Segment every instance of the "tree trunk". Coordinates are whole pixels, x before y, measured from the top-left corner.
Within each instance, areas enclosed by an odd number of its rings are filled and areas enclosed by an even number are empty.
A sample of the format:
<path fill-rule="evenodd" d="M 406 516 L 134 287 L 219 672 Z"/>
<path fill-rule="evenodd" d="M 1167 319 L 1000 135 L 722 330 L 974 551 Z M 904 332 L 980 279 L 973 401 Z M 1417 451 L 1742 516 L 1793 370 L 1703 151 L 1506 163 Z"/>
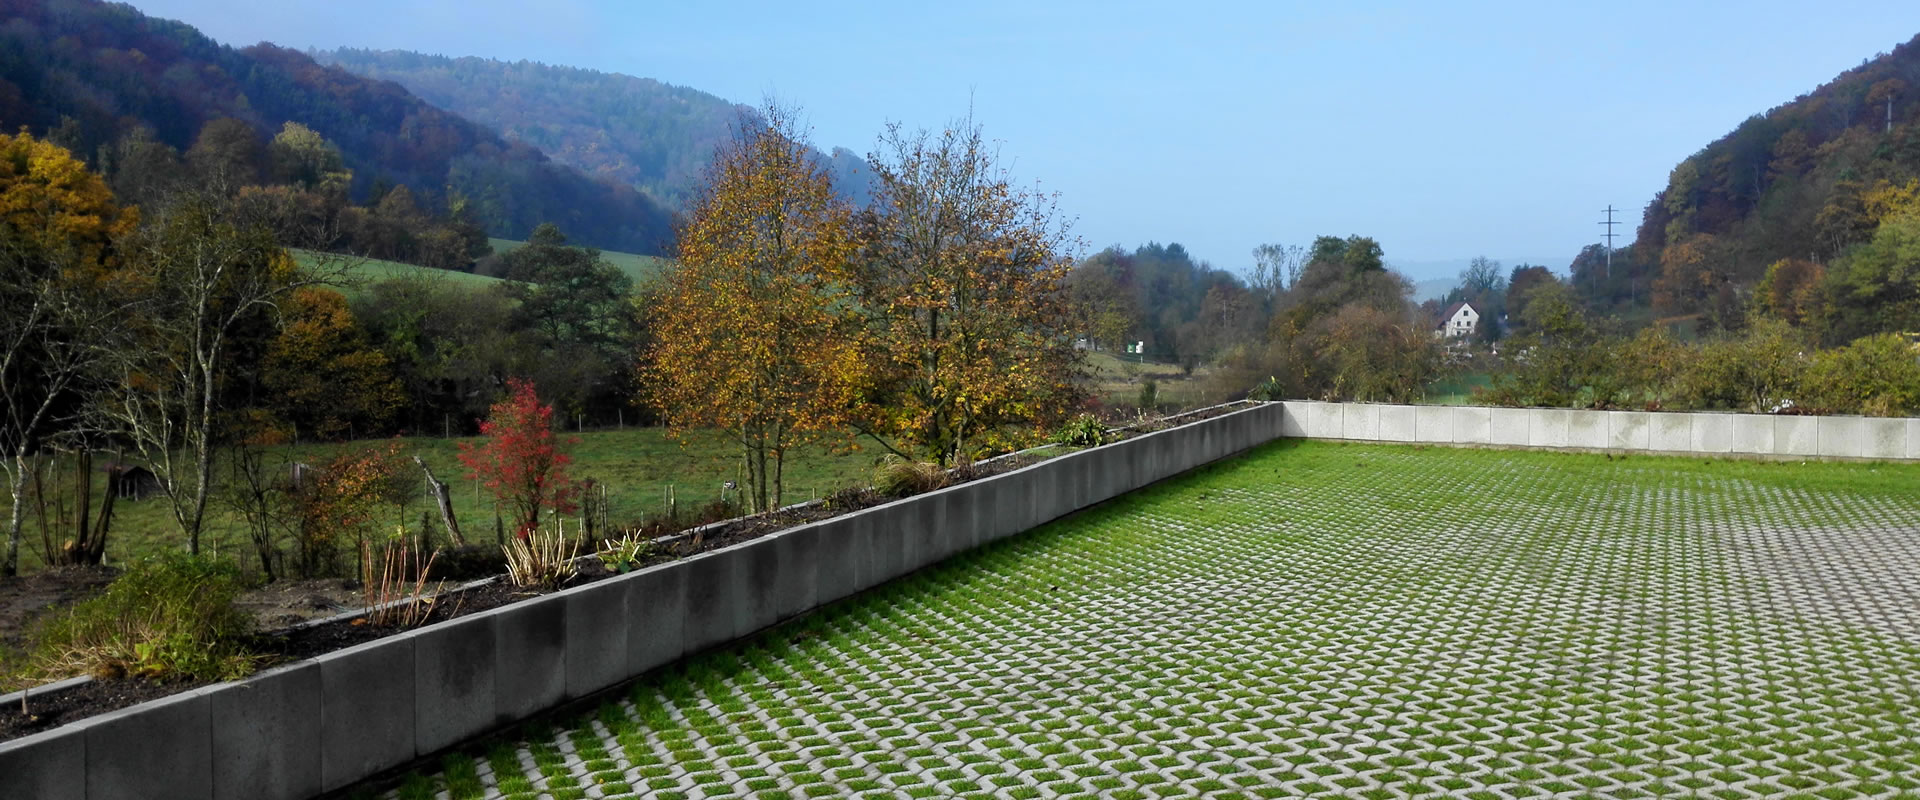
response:
<path fill-rule="evenodd" d="M 783 483 L 784 449 L 775 449 L 774 455 L 773 500 L 772 508 L 776 509 L 782 507 L 784 487 Z"/>
<path fill-rule="evenodd" d="M 103 495 L 102 506 L 95 523 L 95 531 L 89 539 L 84 563 L 94 565 L 102 563 L 104 556 L 104 544 L 109 533 L 116 497 L 116 493 L 110 485 Z"/>
<path fill-rule="evenodd" d="M 4 563 L 0 563 L 0 575 L 13 576 L 18 574 L 18 554 L 25 518 L 28 471 L 24 448 L 13 454 L 13 480 L 10 487 L 12 501 L 5 558 Z"/>
<path fill-rule="evenodd" d="M 91 512 L 92 464 L 91 452 L 82 446 L 75 452 L 74 461 L 76 469 L 75 482 L 76 502 L 74 510 L 74 521 L 73 538 L 64 555 L 69 564 L 86 564 L 86 553 L 92 549 L 89 540 L 91 532 L 90 516 Z"/>
<path fill-rule="evenodd" d="M 437 480 L 424 460 L 417 455 L 412 458 L 423 471 L 431 494 L 440 513 L 444 525 L 452 542 L 458 546 L 465 546 L 467 543 L 459 528 L 452 508 L 448 484 Z"/>

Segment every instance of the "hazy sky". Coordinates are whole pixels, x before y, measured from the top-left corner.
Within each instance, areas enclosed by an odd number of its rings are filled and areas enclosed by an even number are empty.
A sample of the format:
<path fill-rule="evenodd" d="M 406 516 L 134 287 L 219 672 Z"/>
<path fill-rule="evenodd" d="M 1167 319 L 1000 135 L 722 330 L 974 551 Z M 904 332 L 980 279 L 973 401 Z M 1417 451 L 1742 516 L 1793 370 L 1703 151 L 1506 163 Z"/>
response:
<path fill-rule="evenodd" d="M 770 94 L 805 108 L 818 145 L 868 152 L 885 122 L 934 127 L 972 108 L 1017 174 L 1057 192 L 1090 246 L 1177 241 L 1217 266 L 1240 269 L 1259 242 L 1307 243 L 1317 234 L 1373 235 L 1402 266 L 1487 255 L 1509 261 L 1555 257 L 1554 268 L 1599 236 L 1602 207 L 1627 208 L 1625 234 L 1676 163 L 1749 116 L 1785 102 L 1920 32 L 1920 2 L 1795 2 L 1453 3 L 1101 2 L 877 3 L 635 2 L 616 0 L 133 0 L 146 13 L 183 20 L 229 45 L 269 40 L 292 48 L 350 46 L 541 61 L 651 77 L 751 104 Z"/>

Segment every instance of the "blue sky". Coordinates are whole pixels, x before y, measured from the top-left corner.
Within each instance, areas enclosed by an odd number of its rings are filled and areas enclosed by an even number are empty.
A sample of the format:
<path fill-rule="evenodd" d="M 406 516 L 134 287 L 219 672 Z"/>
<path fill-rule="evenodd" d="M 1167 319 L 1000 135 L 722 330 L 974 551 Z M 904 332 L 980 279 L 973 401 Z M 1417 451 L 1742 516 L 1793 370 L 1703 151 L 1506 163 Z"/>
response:
<path fill-rule="evenodd" d="M 887 121 L 937 127 L 971 107 L 1017 175 L 1056 192 L 1089 246 L 1177 241 L 1217 266 L 1240 270 L 1258 242 L 1307 243 L 1317 234 L 1361 234 L 1380 239 L 1390 261 L 1423 278 L 1479 253 L 1511 262 L 1550 259 L 1556 269 L 1600 232 L 1600 208 L 1627 208 L 1627 235 L 1674 165 L 1748 116 L 1784 102 L 1920 32 L 1920 2 L 1868 2 L 1385 3 L 1007 2 L 933 4 L 434 0 L 133 0 L 146 13 L 180 19 L 231 45 L 268 40 L 294 48 L 352 46 L 543 61 L 650 77 L 750 103 L 770 94 L 805 108 L 817 144 L 867 152 Z"/>

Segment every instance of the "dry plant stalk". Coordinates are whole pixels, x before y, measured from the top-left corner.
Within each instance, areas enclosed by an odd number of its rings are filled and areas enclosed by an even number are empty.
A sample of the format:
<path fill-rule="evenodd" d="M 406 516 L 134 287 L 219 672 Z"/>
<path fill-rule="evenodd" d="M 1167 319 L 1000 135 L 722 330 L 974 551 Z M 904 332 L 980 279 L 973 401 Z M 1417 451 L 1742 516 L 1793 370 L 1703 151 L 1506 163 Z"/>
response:
<path fill-rule="evenodd" d="M 510 579 L 514 585 L 524 588 L 553 588 L 573 577 L 578 571 L 573 559 L 578 555 L 579 541 L 565 536 L 563 519 L 555 529 L 538 528 L 529 532 L 525 538 L 517 538 L 503 546 Z"/>
<path fill-rule="evenodd" d="M 445 584 L 441 580 L 428 587 L 428 575 L 439 554 L 437 549 L 423 561 L 402 536 L 386 542 L 376 575 L 371 543 L 362 541 L 363 594 L 368 611 L 365 619 L 367 624 L 382 626 L 413 627 L 423 623 L 432 612 L 436 597 Z"/>

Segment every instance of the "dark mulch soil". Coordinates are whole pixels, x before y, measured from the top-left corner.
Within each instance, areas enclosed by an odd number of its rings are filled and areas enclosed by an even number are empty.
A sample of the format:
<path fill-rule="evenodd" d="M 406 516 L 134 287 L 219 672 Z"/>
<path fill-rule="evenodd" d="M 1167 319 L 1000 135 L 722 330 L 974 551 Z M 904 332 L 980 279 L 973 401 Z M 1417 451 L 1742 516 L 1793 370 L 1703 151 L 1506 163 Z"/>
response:
<path fill-rule="evenodd" d="M 13 578 L 0 578 L 0 648 L 20 648 L 36 620 L 49 609 L 67 605 L 97 593 L 117 576 L 118 571 L 110 568 L 93 566 L 89 567 L 55 567 Z"/>
<path fill-rule="evenodd" d="M 768 536 L 778 531 L 901 499 L 865 489 L 848 489 L 816 503 L 661 536 L 642 564 L 658 564 Z M 17 704 L 0 709 L 0 741 L 24 736 L 77 720 L 201 686 L 207 682 L 171 682 L 126 678 L 97 681 L 29 700 L 25 714 Z M 312 657 L 403 632 L 405 628 L 369 625 L 362 618 L 306 626 L 263 637 L 259 647 L 264 666 Z M 112 579 L 112 571 L 50 571 L 0 585 L 0 629 L 18 635 L 19 608 L 42 609 L 94 592 Z M 542 593 L 518 588 L 503 580 L 440 595 L 423 625 L 492 609 Z M 1024 453 L 951 470 L 949 485 L 1006 473 L 1047 459 L 1054 452 Z M 1116 440 L 1227 414 L 1244 406 L 1231 406 L 1139 425 L 1117 432 Z M 562 589 L 613 576 L 596 559 L 589 555 L 579 561 L 579 574 Z M 479 548 L 472 548 L 480 559 L 491 558 Z"/>

